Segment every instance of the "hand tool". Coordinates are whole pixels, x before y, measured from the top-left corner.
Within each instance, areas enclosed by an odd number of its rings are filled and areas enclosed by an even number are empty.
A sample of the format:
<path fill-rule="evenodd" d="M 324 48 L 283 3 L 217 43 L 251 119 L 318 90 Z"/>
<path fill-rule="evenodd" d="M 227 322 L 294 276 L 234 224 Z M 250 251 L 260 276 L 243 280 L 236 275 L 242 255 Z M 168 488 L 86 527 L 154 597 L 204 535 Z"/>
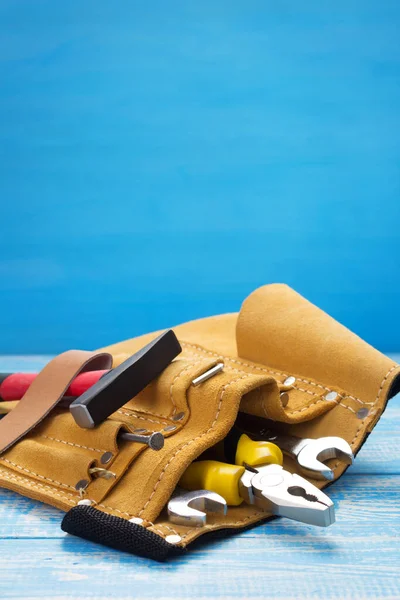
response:
<path fill-rule="evenodd" d="M 37 373 L 25 373 L 0 373 L 0 402 L 13 401 L 21 399 L 37 376 Z M 123 363 L 124 367 L 121 371 L 125 371 L 129 366 L 129 362 L 135 358 L 135 363 L 138 358 L 139 353 L 150 351 L 152 345 L 156 344 L 156 350 L 160 352 L 165 352 L 164 361 L 165 367 L 181 352 L 181 348 L 172 330 L 169 330 Z M 70 399 L 79 397 L 93 386 L 101 379 L 110 374 L 111 377 L 120 375 L 114 373 L 118 367 L 111 370 L 99 370 L 80 373 L 72 382 L 65 393 L 65 397 Z"/>
<path fill-rule="evenodd" d="M 15 401 L 21 399 L 37 376 L 37 373 L 30 373 L 21 372 L 17 373 L 0 373 L 0 402 Z M 110 370 L 100 370 L 96 371 L 85 372 L 78 375 L 72 382 L 65 393 L 65 397 L 70 399 L 78 397 L 86 391 L 100 379 L 107 374 Z M 193 379 L 192 383 L 195 387 L 206 381 L 223 370 L 225 364 L 219 363 L 199 376 Z"/>
<path fill-rule="evenodd" d="M 266 440 L 277 444 L 285 454 L 289 455 L 296 459 L 303 472 L 311 478 L 333 480 L 335 475 L 332 470 L 322 462 L 329 459 L 336 458 L 348 464 L 353 464 L 354 456 L 350 446 L 345 439 L 335 436 L 320 437 L 316 439 L 304 438 L 299 438 L 294 436 L 279 433 L 268 427 L 268 421 L 264 427 L 260 418 L 255 419 L 248 415 L 241 414 L 236 423 L 239 428 L 249 434 L 252 438 Z"/>
<path fill-rule="evenodd" d="M 181 351 L 181 347 L 173 331 L 169 330 L 148 344 L 124 362 L 111 370 L 70 404 L 70 411 L 74 419 L 79 426 L 85 428 L 92 428 L 103 421 L 140 392 L 155 378 L 162 372 Z"/>
<path fill-rule="evenodd" d="M 333 503 L 324 493 L 302 477 L 285 471 L 281 465 L 273 463 L 262 465 L 262 445 L 258 453 L 254 452 L 252 444 L 258 444 L 249 439 L 244 433 L 240 438 L 241 452 L 236 454 L 236 462 L 243 462 L 243 466 L 236 464 L 235 465 L 211 460 L 197 461 L 190 465 L 180 480 L 179 485 L 185 489 L 191 490 L 202 488 L 216 492 L 224 497 L 228 505 L 237 506 L 244 501 L 261 509 L 274 514 L 317 526 L 330 526 L 335 520 L 335 515 Z M 268 448 L 267 461 L 271 461 L 271 452 Z"/>
<path fill-rule="evenodd" d="M 245 466 L 246 463 L 254 467 L 259 466 L 263 466 L 267 464 L 283 464 L 283 455 L 281 450 L 275 443 L 268 441 L 253 441 L 248 435 L 244 435 L 242 431 L 235 425 L 228 433 L 223 442 L 223 451 L 221 460 L 225 460 L 229 463 L 241 466 Z"/>
<path fill-rule="evenodd" d="M 161 450 L 164 446 L 164 438 L 161 432 L 155 432 L 144 435 L 124 431 L 120 431 L 118 435 L 118 441 L 122 440 L 125 441 L 142 443 L 147 445 L 151 449 L 155 451 Z M 109 478 L 116 476 L 105 468 L 94 467 L 88 470 L 93 473 L 97 472 L 100 477 Z M 101 464 L 107 464 L 114 455 L 110 452 L 105 452 L 100 459 Z M 145 430 L 137 430 L 140 431 L 147 431 Z"/>
<path fill-rule="evenodd" d="M 168 503 L 168 513 L 170 521 L 179 525 L 187 525 L 199 527 L 204 526 L 206 522 L 206 513 L 218 513 L 226 515 L 227 509 L 227 504 L 224 498 L 218 494 L 208 490 L 196 490 L 188 492 L 177 488 L 173 495 Z"/>
<path fill-rule="evenodd" d="M 37 373 L 0 373 L 0 401 L 12 401 L 21 399 L 37 376 Z M 81 373 L 74 379 L 65 393 L 65 397 L 78 397 L 109 372 L 108 370 L 99 370 Z"/>

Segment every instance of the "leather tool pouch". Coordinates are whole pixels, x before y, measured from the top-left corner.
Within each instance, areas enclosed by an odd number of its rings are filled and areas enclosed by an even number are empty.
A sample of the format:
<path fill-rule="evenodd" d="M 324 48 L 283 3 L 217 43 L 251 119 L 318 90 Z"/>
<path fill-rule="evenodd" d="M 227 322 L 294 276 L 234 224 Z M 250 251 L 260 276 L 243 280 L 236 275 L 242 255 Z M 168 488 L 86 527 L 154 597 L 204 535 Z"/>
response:
<path fill-rule="evenodd" d="M 205 527 L 187 527 L 170 524 L 166 512 L 166 505 L 181 476 L 192 461 L 224 439 L 236 420 L 239 411 L 277 422 L 280 431 L 310 438 L 331 435 L 346 438 L 356 454 L 379 419 L 389 398 L 400 392 L 400 367 L 285 285 L 270 285 L 258 289 L 246 299 L 239 314 L 220 315 L 184 324 L 174 329 L 183 349 L 182 354 L 142 392 L 95 429 L 82 429 L 77 426 L 68 410 L 58 404 L 19 435 L 20 439 L 0 455 L 0 485 L 67 511 L 62 524 L 64 531 L 119 549 L 160 560 L 182 553 L 196 538 L 217 530 L 241 529 L 272 516 L 252 506 L 229 507 L 227 515 L 208 515 Z M 165 437 L 165 447 L 157 453 L 142 444 L 116 440 L 120 429 L 162 431 Z M 112 354 L 115 366 L 158 335 L 154 333 L 113 345 L 104 351 Z M 71 372 L 56 391 L 50 362 L 37 379 L 36 395 L 43 390 L 56 401 L 71 378 Z M 225 365 L 221 372 L 196 387 L 192 380 L 220 362 Z M 64 362 L 72 360 L 69 352 L 54 359 L 61 378 Z M 333 459 L 330 464 L 337 480 L 347 466 Z M 296 471 L 296 463 L 286 456 L 284 465 L 291 473 Z M 98 360 L 107 362 L 107 355 L 94 354 L 95 368 L 99 368 Z M 284 407 L 279 394 L 284 390 L 288 391 L 289 401 Z M 8 418 L 11 426 L 13 411 L 0 422 L 4 432 Z M 96 468 L 110 471 L 110 478 L 101 477 Z M 325 483 L 311 481 L 320 487 Z"/>

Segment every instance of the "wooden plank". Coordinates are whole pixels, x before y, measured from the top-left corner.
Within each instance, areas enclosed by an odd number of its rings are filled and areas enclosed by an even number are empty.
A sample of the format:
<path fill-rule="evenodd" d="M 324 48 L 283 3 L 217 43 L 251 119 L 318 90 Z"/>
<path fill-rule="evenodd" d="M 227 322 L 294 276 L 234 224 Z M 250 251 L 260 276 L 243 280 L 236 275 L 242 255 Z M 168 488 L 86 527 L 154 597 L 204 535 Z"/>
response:
<path fill-rule="evenodd" d="M 60 524 L 64 514 L 62 511 L 37 501 L 34 501 L 8 490 L 0 489 L 0 539 L 9 539 L 60 538 L 62 535 Z"/>
<path fill-rule="evenodd" d="M 138 598 L 189 598 L 193 597 L 262 598 L 378 598 L 400 597 L 400 584 L 398 573 L 400 510 L 398 499 L 400 476 L 359 476 L 352 478 L 348 475 L 332 489 L 332 497 L 338 506 L 338 522 L 328 529 L 319 529 L 282 519 L 255 528 L 239 535 L 203 546 L 176 561 L 162 565 L 130 555 L 106 549 L 60 532 L 59 537 L 50 539 L 51 531 L 41 528 L 39 512 L 33 514 L 31 522 L 25 523 L 25 534 L 30 530 L 35 539 L 1 539 L 0 544 L 0 588 L 3 598 Z"/>

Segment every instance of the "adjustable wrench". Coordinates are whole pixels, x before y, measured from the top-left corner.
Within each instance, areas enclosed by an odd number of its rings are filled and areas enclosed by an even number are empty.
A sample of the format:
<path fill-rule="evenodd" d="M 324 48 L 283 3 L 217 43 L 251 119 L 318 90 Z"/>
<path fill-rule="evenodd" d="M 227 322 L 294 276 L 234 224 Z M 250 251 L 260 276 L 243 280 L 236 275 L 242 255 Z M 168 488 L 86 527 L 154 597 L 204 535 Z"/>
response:
<path fill-rule="evenodd" d="M 168 513 L 170 521 L 176 524 L 180 525 L 201 527 L 205 525 L 206 521 L 206 513 L 220 513 L 226 516 L 227 510 L 227 504 L 224 498 L 218 494 L 208 490 L 204 490 L 186 491 L 178 488 L 168 503 Z"/>
<path fill-rule="evenodd" d="M 315 439 L 305 438 L 300 438 L 275 432 L 271 429 L 260 426 L 260 420 L 255 421 L 246 415 L 245 418 L 239 418 L 239 427 L 254 438 L 265 440 L 272 442 L 279 446 L 282 451 L 296 459 L 303 472 L 310 477 L 317 479 L 322 479 L 333 480 L 334 474 L 332 470 L 322 462 L 329 459 L 336 458 L 348 464 L 353 464 L 354 456 L 350 446 L 345 439 L 335 436 L 323 437 Z"/>

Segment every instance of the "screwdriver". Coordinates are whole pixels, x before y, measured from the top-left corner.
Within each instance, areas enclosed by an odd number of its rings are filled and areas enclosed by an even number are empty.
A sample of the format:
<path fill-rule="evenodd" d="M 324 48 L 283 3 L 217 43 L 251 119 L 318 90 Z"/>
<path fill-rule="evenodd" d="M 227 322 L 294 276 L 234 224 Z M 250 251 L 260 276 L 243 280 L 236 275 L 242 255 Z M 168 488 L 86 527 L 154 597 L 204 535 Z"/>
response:
<path fill-rule="evenodd" d="M 21 399 L 37 376 L 37 373 L 0 373 L 0 401 L 13 401 Z M 110 371 L 108 370 L 98 370 L 79 374 L 71 383 L 65 394 L 68 397 L 78 397 L 96 383 L 105 375 Z"/>
<path fill-rule="evenodd" d="M 64 395 L 65 398 L 75 399 L 71 406 L 71 411 L 74 417 L 79 413 L 89 412 L 88 405 L 92 407 L 92 412 L 103 404 L 103 399 L 112 385 L 113 391 L 107 399 L 111 406 L 118 403 L 109 398 L 115 398 L 116 387 L 127 396 L 126 401 L 135 395 L 163 371 L 181 351 L 181 347 L 173 330 L 168 330 L 131 356 L 127 356 L 126 360 L 111 370 L 100 370 L 81 373 L 74 378 Z M 0 402 L 21 400 L 37 376 L 37 373 L 1 373 L 0 378 Z M 116 411 L 124 402 L 119 406 L 113 407 Z M 102 415 L 104 418 L 112 412 Z"/>

